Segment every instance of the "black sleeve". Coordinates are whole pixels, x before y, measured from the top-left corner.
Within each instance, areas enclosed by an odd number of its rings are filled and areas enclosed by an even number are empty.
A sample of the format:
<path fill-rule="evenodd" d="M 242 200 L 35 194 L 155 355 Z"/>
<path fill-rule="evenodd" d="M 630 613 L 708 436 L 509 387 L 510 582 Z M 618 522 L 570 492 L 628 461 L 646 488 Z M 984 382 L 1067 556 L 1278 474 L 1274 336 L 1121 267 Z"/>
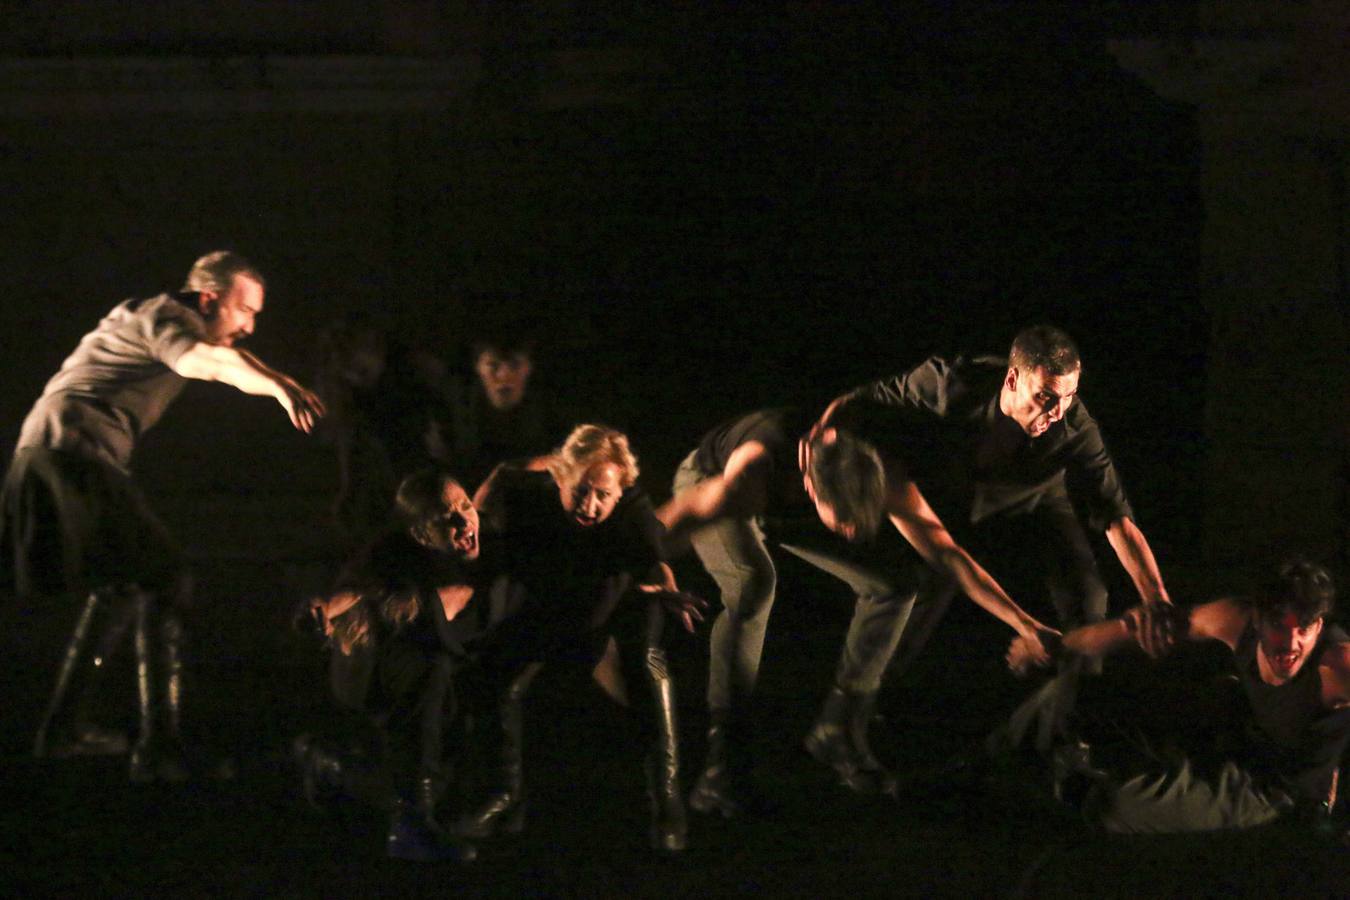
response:
<path fill-rule="evenodd" d="M 1072 451 L 1066 465 L 1066 482 L 1071 491 L 1084 499 L 1088 509 L 1090 527 L 1102 533 L 1114 520 L 1126 517 L 1133 518 L 1132 509 L 1125 494 L 1122 482 L 1106 447 L 1096 422 L 1080 401 L 1071 408 L 1068 425 L 1073 429 Z"/>
<path fill-rule="evenodd" d="M 646 578 L 651 569 L 665 559 L 662 541 L 665 529 L 655 514 L 654 507 L 650 499 L 641 488 L 631 488 L 620 501 L 620 508 L 615 512 L 618 516 L 619 556 L 616 571 L 628 572 L 638 579 Z"/>
<path fill-rule="evenodd" d="M 905 407 L 929 410 L 941 415 L 946 412 L 948 387 L 951 382 L 951 368 L 945 359 L 932 357 L 907 372 L 878 380 L 859 387 L 850 394 L 850 400 L 862 400 L 888 407 Z"/>

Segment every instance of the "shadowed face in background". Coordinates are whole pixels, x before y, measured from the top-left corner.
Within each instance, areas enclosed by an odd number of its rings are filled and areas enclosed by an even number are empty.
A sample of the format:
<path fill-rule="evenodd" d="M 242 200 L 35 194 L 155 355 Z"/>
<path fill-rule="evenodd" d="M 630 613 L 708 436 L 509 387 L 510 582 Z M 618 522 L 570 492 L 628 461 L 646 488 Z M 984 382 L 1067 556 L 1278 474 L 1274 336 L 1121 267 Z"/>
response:
<path fill-rule="evenodd" d="M 475 369 L 489 403 L 496 409 L 506 411 L 514 408 L 523 400 L 532 368 L 531 356 L 523 352 L 506 353 L 493 348 L 488 348 L 479 353 L 475 363 Z"/>

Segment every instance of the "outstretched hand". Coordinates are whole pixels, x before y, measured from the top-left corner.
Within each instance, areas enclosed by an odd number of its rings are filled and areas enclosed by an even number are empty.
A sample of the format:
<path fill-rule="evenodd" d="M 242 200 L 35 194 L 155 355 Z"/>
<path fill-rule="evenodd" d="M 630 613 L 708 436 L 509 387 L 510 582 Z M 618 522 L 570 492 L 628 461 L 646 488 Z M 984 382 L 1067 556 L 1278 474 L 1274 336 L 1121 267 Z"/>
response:
<path fill-rule="evenodd" d="M 638 589 L 661 603 L 666 612 L 679 619 L 686 631 L 692 633 L 696 632 L 696 624 L 704 621 L 704 613 L 708 607 L 707 600 L 689 592 L 671 588 L 662 584 L 637 584 Z"/>
<path fill-rule="evenodd" d="M 1155 658 L 1169 654 L 1188 629 L 1188 616 L 1185 612 L 1169 602 L 1144 604 L 1128 609 L 1123 618 L 1133 637 L 1146 654 Z"/>
<path fill-rule="evenodd" d="M 277 399 L 286 411 L 294 427 L 306 433 L 312 432 L 318 421 L 325 413 L 326 409 L 320 397 L 294 380 L 278 373 L 277 383 L 280 389 Z"/>
<path fill-rule="evenodd" d="M 1016 676 L 1023 677 L 1035 668 L 1045 668 L 1051 664 L 1062 646 L 1062 636 L 1057 630 L 1042 627 L 1031 635 L 1024 636 L 1020 635 L 1013 639 L 1005 656 L 1008 667 Z"/>
<path fill-rule="evenodd" d="M 307 635 L 324 636 L 330 629 L 324 616 L 323 605 L 323 598 L 319 597 L 303 598 L 296 603 L 291 612 L 290 622 L 292 630 L 300 634 Z"/>

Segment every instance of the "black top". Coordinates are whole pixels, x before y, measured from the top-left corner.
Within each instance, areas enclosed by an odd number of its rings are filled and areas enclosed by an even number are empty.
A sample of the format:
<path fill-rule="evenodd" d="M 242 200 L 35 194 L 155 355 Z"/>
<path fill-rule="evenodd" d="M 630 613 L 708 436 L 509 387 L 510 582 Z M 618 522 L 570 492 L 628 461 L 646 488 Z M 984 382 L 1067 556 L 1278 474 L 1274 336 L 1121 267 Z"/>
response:
<path fill-rule="evenodd" d="M 391 339 L 386 350 L 386 364 L 375 384 L 367 389 L 352 389 L 354 427 L 367 429 L 385 451 L 396 486 L 403 477 L 433 463 L 433 456 L 426 439 L 431 424 L 447 417 L 445 405 L 417 370 L 413 350 Z"/>
<path fill-rule="evenodd" d="M 464 479 L 466 485 L 479 485 L 499 463 L 519 461 L 548 453 L 566 437 L 566 424 L 546 391 L 531 386 L 518 405 L 509 410 L 497 410 L 488 400 L 476 378 L 470 382 L 456 381 L 450 384 L 451 401 L 446 420 L 448 465 Z"/>
<path fill-rule="evenodd" d="M 661 543 L 663 528 L 646 493 L 637 485 L 624 491 L 610 516 L 594 526 L 581 526 L 563 509 L 557 485 L 550 473 L 509 468 L 499 471 L 484 515 L 483 530 L 500 538 L 504 557 L 496 564 L 523 582 L 533 597 L 592 595 L 606 577 L 627 573 L 641 580 L 663 557 Z"/>
<path fill-rule="evenodd" d="M 1243 689 L 1252 710 L 1251 747 L 1257 768 L 1273 775 L 1305 800 L 1320 801 L 1328 795 L 1332 776 L 1350 739 L 1350 710 L 1329 711 L 1322 703 L 1319 667 L 1321 658 L 1328 645 L 1350 641 L 1339 627 L 1330 625 L 1324 628 L 1319 641 L 1298 673 L 1283 685 L 1271 685 L 1261 679 L 1257 655 L 1258 635 L 1254 624 L 1249 624 L 1235 649 L 1235 662 Z"/>
<path fill-rule="evenodd" d="M 1006 358 L 959 356 L 950 360 L 934 356 L 908 372 L 868 384 L 853 392 L 838 421 L 904 464 L 942 517 L 977 522 L 997 512 L 1029 510 L 1044 493 L 1071 490 L 1087 504 L 1092 527 L 1103 531 L 1112 520 L 1133 515 L 1119 478 L 1096 423 L 1082 400 L 1076 397 L 1065 417 L 1033 440 L 999 408 L 999 396 L 1008 365 Z"/>
<path fill-rule="evenodd" d="M 414 620 L 397 630 L 398 638 L 431 647 L 438 645 L 455 655 L 464 655 L 464 643 L 474 636 L 477 629 L 476 618 L 467 609 L 452 621 L 446 619 L 437 589 L 448 585 L 467 584 L 478 587 L 482 580 L 477 573 L 454 556 L 427 548 L 418 543 L 404 530 L 390 532 L 377 539 L 344 566 L 338 576 L 335 590 L 357 592 L 372 607 L 373 619 L 379 620 L 378 609 L 388 597 L 414 591 L 419 593 L 420 613 Z M 381 621 L 379 628 L 386 633 L 390 626 Z"/>
<path fill-rule="evenodd" d="M 768 498 L 765 514 L 770 517 L 788 519 L 815 517 L 815 512 L 804 490 L 798 459 L 798 443 L 816 418 L 798 409 L 782 407 L 760 410 L 725 421 L 707 433 L 700 442 L 695 457 L 696 467 L 706 476 L 722 473 L 733 451 L 751 441 L 761 443 L 768 451 L 770 470 L 768 477 Z"/>

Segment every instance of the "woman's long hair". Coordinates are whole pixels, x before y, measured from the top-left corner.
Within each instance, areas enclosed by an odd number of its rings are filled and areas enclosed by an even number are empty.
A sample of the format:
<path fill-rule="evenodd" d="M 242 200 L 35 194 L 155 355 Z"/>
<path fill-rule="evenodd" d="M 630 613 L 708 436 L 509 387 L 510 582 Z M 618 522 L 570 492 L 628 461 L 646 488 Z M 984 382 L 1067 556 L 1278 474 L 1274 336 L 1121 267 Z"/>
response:
<path fill-rule="evenodd" d="M 414 585 L 395 588 L 380 586 L 361 590 L 357 604 L 333 621 L 333 641 L 341 652 L 348 655 L 358 648 L 368 645 L 372 638 L 372 607 L 380 620 L 395 632 L 416 619 L 421 612 L 420 588 Z M 442 499 L 447 484 L 459 482 L 447 472 L 435 469 L 424 469 L 406 477 L 400 484 L 395 496 L 395 513 L 397 520 L 418 544 L 425 544 L 426 527 L 442 512 Z"/>

